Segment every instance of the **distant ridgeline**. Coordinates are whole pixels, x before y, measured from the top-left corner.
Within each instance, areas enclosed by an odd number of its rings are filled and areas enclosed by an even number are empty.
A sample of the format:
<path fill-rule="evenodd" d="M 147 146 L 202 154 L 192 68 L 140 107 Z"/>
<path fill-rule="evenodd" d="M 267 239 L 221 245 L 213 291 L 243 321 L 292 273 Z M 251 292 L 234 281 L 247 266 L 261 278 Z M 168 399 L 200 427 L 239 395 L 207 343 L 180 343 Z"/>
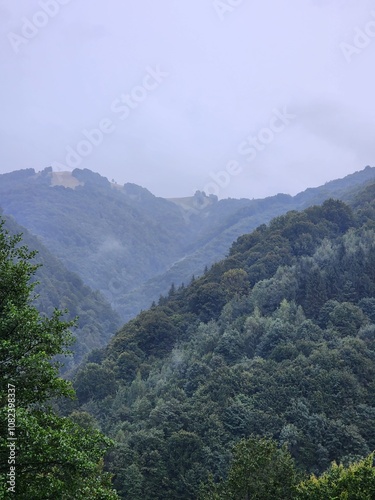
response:
<path fill-rule="evenodd" d="M 333 199 L 300 212 L 293 210 L 242 236 L 232 245 L 228 257 L 214 265 L 201 277 L 185 287 L 174 287 L 158 303 L 129 322 L 115 335 L 106 349 L 95 351 L 77 373 L 75 380 L 79 409 L 91 413 L 104 431 L 118 443 L 107 459 L 107 466 L 115 475 L 115 485 L 121 498 L 134 500 L 197 499 L 201 483 L 208 482 L 210 473 L 214 482 L 226 476 L 231 458 L 230 450 L 242 437 L 267 436 L 286 446 L 301 471 L 320 473 L 334 460 L 349 463 L 369 454 L 375 447 L 375 183 L 360 191 L 353 192 L 350 206 Z"/>
<path fill-rule="evenodd" d="M 121 186 L 87 169 L 70 172 L 53 172 L 50 167 L 37 174 L 33 168 L 0 175 L 0 205 L 6 215 L 12 215 L 18 223 L 37 236 L 46 248 L 70 271 L 79 275 L 85 284 L 103 294 L 123 320 L 128 320 L 168 291 L 172 283 L 178 286 L 203 273 L 204 269 L 227 255 L 230 245 L 235 239 L 291 209 L 302 209 L 313 204 L 319 204 L 329 197 L 349 200 L 354 190 L 375 178 L 375 168 L 368 168 L 318 188 L 309 189 L 293 197 L 281 194 L 261 200 L 235 199 L 218 200 L 199 191 L 193 197 L 168 200 L 154 196 L 146 189 L 130 183 Z"/>

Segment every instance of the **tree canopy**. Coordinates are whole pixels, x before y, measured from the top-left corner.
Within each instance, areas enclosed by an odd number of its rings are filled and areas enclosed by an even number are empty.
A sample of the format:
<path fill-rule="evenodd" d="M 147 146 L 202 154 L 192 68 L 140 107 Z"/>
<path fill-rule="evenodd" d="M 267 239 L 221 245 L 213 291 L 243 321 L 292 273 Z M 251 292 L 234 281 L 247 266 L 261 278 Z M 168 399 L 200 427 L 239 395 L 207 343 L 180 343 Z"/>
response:
<path fill-rule="evenodd" d="M 30 282 L 38 266 L 32 262 L 36 252 L 30 252 L 26 246 L 21 245 L 21 235 L 11 236 L 4 228 L 4 223 L 0 220 L 0 372 L 1 376 L 0 397 L 1 404 L 0 415 L 1 438 L 0 498 L 11 498 L 12 493 L 21 499 L 36 500 L 57 498 L 62 499 L 113 499 L 118 498 L 112 487 L 110 474 L 103 472 L 103 457 L 112 442 L 93 427 L 81 427 L 68 417 L 59 416 L 53 408 L 53 398 L 74 397 L 74 391 L 70 383 L 58 376 L 59 364 L 52 359 L 57 355 L 69 355 L 68 347 L 74 340 L 70 329 L 74 324 L 63 319 L 64 312 L 55 310 L 51 317 L 42 316 L 33 304 L 35 283 Z"/>
<path fill-rule="evenodd" d="M 115 472 L 114 484 L 122 498 L 136 500 L 197 499 L 200 484 L 211 478 L 214 484 L 248 488 L 235 454 L 235 468 L 231 470 L 232 450 L 243 439 L 273 439 L 276 443 L 273 453 L 288 465 L 286 448 L 298 470 L 318 478 L 335 462 L 346 467 L 367 457 L 375 448 L 375 363 L 375 264 L 375 198 L 366 195 L 365 202 L 353 209 L 336 199 L 300 212 L 292 211 L 234 242 L 227 258 L 217 263 L 186 287 L 175 287 L 169 295 L 125 325 L 114 337 L 107 348 L 91 357 L 73 380 L 79 395 L 78 408 L 96 415 L 102 427 L 117 443 L 108 457 L 108 467 Z M 253 465 L 244 447 L 243 471 Z M 264 465 L 266 483 L 276 471 Z M 107 383 L 114 390 L 103 390 Z M 184 446 L 192 452 L 184 454 Z"/>

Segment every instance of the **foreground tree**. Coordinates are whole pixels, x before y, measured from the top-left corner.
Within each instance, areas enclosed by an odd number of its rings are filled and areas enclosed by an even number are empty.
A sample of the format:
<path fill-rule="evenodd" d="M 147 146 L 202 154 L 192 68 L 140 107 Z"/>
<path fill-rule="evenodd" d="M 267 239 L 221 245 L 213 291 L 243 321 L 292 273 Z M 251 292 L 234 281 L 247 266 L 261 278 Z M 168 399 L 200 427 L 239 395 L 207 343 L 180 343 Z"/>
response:
<path fill-rule="evenodd" d="M 234 448 L 232 462 L 226 480 L 215 485 L 212 477 L 201 489 L 201 500 L 317 500 L 373 500 L 375 496 L 375 469 L 374 464 L 375 452 L 371 453 L 368 457 L 348 466 L 332 464 L 330 468 L 319 477 L 313 475 L 304 480 L 298 479 L 299 474 L 296 469 L 292 458 L 286 448 L 279 448 L 275 441 L 264 438 L 252 438 L 240 440 Z"/>
<path fill-rule="evenodd" d="M 1 464 L 0 469 L 0 498 L 24 498 L 29 500 L 52 499 L 93 499 L 108 500 L 118 498 L 111 485 L 111 476 L 103 471 L 103 456 L 112 442 L 94 428 L 82 428 L 70 419 L 57 416 L 51 407 L 51 398 L 62 397 L 75 397 L 71 384 L 58 376 L 59 365 L 51 360 L 58 354 L 69 354 L 68 348 L 74 340 L 70 330 L 73 324 L 62 320 L 62 313 L 56 310 L 51 318 L 43 317 L 32 304 L 34 285 L 31 281 L 39 265 L 33 264 L 35 253 L 20 245 L 22 236 L 11 236 L 4 228 L 4 222 L 0 221 L 0 429 Z"/>
<path fill-rule="evenodd" d="M 333 464 L 330 469 L 318 478 L 313 475 L 307 480 L 298 485 L 297 490 L 296 499 L 301 500 L 318 500 L 322 499 L 355 500 L 373 500 L 375 497 L 375 479 L 374 452 L 366 458 L 347 467 L 341 465 Z"/>
<path fill-rule="evenodd" d="M 234 449 L 232 462 L 226 481 L 216 485 L 211 481 L 204 490 L 201 497 L 204 500 L 261 500 L 292 499 L 297 475 L 293 459 L 285 447 L 279 449 L 275 441 L 269 439 L 252 437 L 238 442 Z"/>

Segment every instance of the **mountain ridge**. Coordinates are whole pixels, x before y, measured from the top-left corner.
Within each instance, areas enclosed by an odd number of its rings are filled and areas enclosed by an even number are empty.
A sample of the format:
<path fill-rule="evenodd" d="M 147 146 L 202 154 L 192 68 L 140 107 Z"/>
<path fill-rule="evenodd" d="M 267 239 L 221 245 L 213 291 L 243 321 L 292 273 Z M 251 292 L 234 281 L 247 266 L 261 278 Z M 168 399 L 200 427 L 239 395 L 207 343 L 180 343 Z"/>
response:
<path fill-rule="evenodd" d="M 63 172 L 54 173 L 50 167 L 37 173 L 32 168 L 0 175 L 0 206 L 39 239 L 69 270 L 78 273 L 85 283 L 93 289 L 99 289 L 125 322 L 168 291 L 172 283 L 176 285 L 189 282 L 192 276 L 200 275 L 205 268 L 224 257 L 232 242 L 239 236 L 291 209 L 301 209 L 311 204 L 321 203 L 330 196 L 345 199 L 350 198 L 350 191 L 375 178 L 375 168 L 368 168 L 317 188 L 310 188 L 294 196 L 280 194 L 262 199 L 230 199 L 218 200 L 214 197 L 198 192 L 186 202 L 177 202 L 155 196 L 145 188 L 128 182 L 121 187 L 102 176 L 87 169 L 75 169 L 69 175 Z"/>

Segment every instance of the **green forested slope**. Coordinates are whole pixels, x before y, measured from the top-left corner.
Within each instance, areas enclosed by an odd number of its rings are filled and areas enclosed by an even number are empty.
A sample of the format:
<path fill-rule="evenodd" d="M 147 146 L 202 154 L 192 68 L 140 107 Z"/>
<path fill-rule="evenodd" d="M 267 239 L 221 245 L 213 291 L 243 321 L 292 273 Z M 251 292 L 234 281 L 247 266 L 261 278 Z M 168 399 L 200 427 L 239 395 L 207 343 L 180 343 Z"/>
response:
<path fill-rule="evenodd" d="M 117 444 L 109 457 L 108 466 L 115 474 L 115 484 L 122 498 L 141 499 L 197 499 L 200 484 L 212 474 L 215 481 L 226 475 L 231 457 L 230 449 L 238 440 L 254 435 L 272 437 L 280 444 L 285 444 L 302 472 L 321 474 L 335 460 L 347 463 L 369 454 L 375 446 L 375 185 L 371 185 L 353 201 L 353 209 L 339 201 L 331 200 L 301 212 L 292 211 L 241 237 L 234 243 L 227 258 L 215 265 L 203 276 L 186 287 L 170 290 L 168 297 L 160 299 L 159 304 L 127 323 L 112 340 L 106 350 L 95 352 L 76 376 L 75 382 L 80 408 L 90 412 Z"/>
<path fill-rule="evenodd" d="M 352 190 L 375 178 L 375 169 L 368 167 L 361 171 L 318 188 L 310 189 L 293 197 L 279 194 L 262 200 L 230 199 L 215 201 L 214 197 L 208 198 L 198 193 L 190 201 L 191 209 L 183 208 L 183 204 L 156 197 L 144 188 L 129 183 L 122 186 L 112 184 L 105 178 L 88 170 L 77 169 L 67 175 L 67 185 L 73 181 L 72 188 L 56 185 L 56 179 L 50 168 L 38 173 L 30 169 L 0 175 L 0 204 L 6 213 L 15 217 L 16 221 L 38 237 L 52 254 L 59 258 L 67 269 L 77 273 L 87 286 L 101 291 L 124 320 L 134 317 L 141 309 L 145 309 L 174 283 L 178 286 L 189 281 L 192 275 L 201 275 L 206 265 L 210 265 L 224 257 L 235 239 L 291 209 L 302 209 L 313 204 L 321 203 L 331 196 L 346 200 Z"/>
<path fill-rule="evenodd" d="M 181 247 L 188 237 L 181 222 L 180 210 L 177 206 L 162 199 L 158 200 L 146 190 L 128 188 L 129 192 L 116 188 L 98 174 L 84 170 L 75 170 L 73 178 L 82 183 L 74 189 L 52 184 L 52 172 L 47 169 L 37 175 L 33 169 L 0 175 L 0 204 L 6 213 L 15 217 L 16 221 L 42 240 L 43 244 L 70 270 L 77 273 L 87 285 L 104 293 L 112 303 L 119 290 L 129 290 L 157 273 L 165 270 L 170 262 L 178 258 Z"/>
<path fill-rule="evenodd" d="M 37 238 L 33 236 L 24 228 L 16 223 L 12 217 L 7 217 L 2 214 L 5 219 L 5 228 L 13 235 L 22 233 L 23 244 L 39 252 L 34 261 L 41 265 L 34 276 L 39 282 L 34 291 L 38 295 L 35 304 L 39 311 L 48 316 L 52 314 L 55 308 L 62 309 L 67 309 L 66 319 L 71 320 L 78 316 L 78 321 L 73 331 L 76 341 L 72 347 L 73 356 L 61 358 L 63 364 L 62 373 L 66 374 L 80 363 L 91 350 L 104 347 L 120 325 L 120 318 L 112 309 L 110 305 L 100 293 L 92 290 L 82 282 L 81 278 L 76 274 L 67 270 L 60 261 L 51 254 Z"/>
<path fill-rule="evenodd" d="M 350 201 L 365 184 L 374 180 L 374 169 L 367 167 L 363 171 L 357 172 L 342 179 L 329 182 L 317 188 L 310 188 L 294 197 L 287 195 L 280 194 L 263 199 L 250 200 L 246 199 L 226 199 L 210 204 L 205 208 L 190 214 L 188 227 L 191 232 L 189 237 L 190 245 L 178 260 L 172 263 L 165 272 L 160 273 L 129 291 L 120 286 L 113 294 L 114 303 L 125 319 L 129 319 L 134 316 L 136 311 L 148 308 L 153 300 L 157 300 L 160 294 L 166 294 L 172 282 L 177 285 L 189 282 L 192 276 L 202 275 L 204 269 L 226 256 L 233 241 L 241 235 L 250 232 L 260 225 L 268 222 L 273 218 L 293 209 L 301 210 L 315 204 L 321 204 L 328 198 L 332 197 L 346 201 Z"/>
<path fill-rule="evenodd" d="M 56 356 L 67 354 L 67 350 L 74 340 L 70 329 L 73 322 L 61 321 L 62 312 L 55 309 L 51 315 L 40 314 L 33 303 L 35 284 L 31 279 L 39 266 L 33 262 L 36 252 L 28 249 L 20 235 L 11 235 L 4 227 L 4 222 L 0 221 L 0 439 L 0 499 L 39 500 L 57 499 L 62 500 L 116 500 L 118 496 L 111 485 L 111 474 L 103 471 L 103 457 L 112 443 L 92 425 L 92 419 L 88 415 L 77 413 L 69 418 L 58 415 L 52 406 L 52 401 L 58 397 L 60 401 L 75 396 L 71 383 L 59 377 Z"/>

